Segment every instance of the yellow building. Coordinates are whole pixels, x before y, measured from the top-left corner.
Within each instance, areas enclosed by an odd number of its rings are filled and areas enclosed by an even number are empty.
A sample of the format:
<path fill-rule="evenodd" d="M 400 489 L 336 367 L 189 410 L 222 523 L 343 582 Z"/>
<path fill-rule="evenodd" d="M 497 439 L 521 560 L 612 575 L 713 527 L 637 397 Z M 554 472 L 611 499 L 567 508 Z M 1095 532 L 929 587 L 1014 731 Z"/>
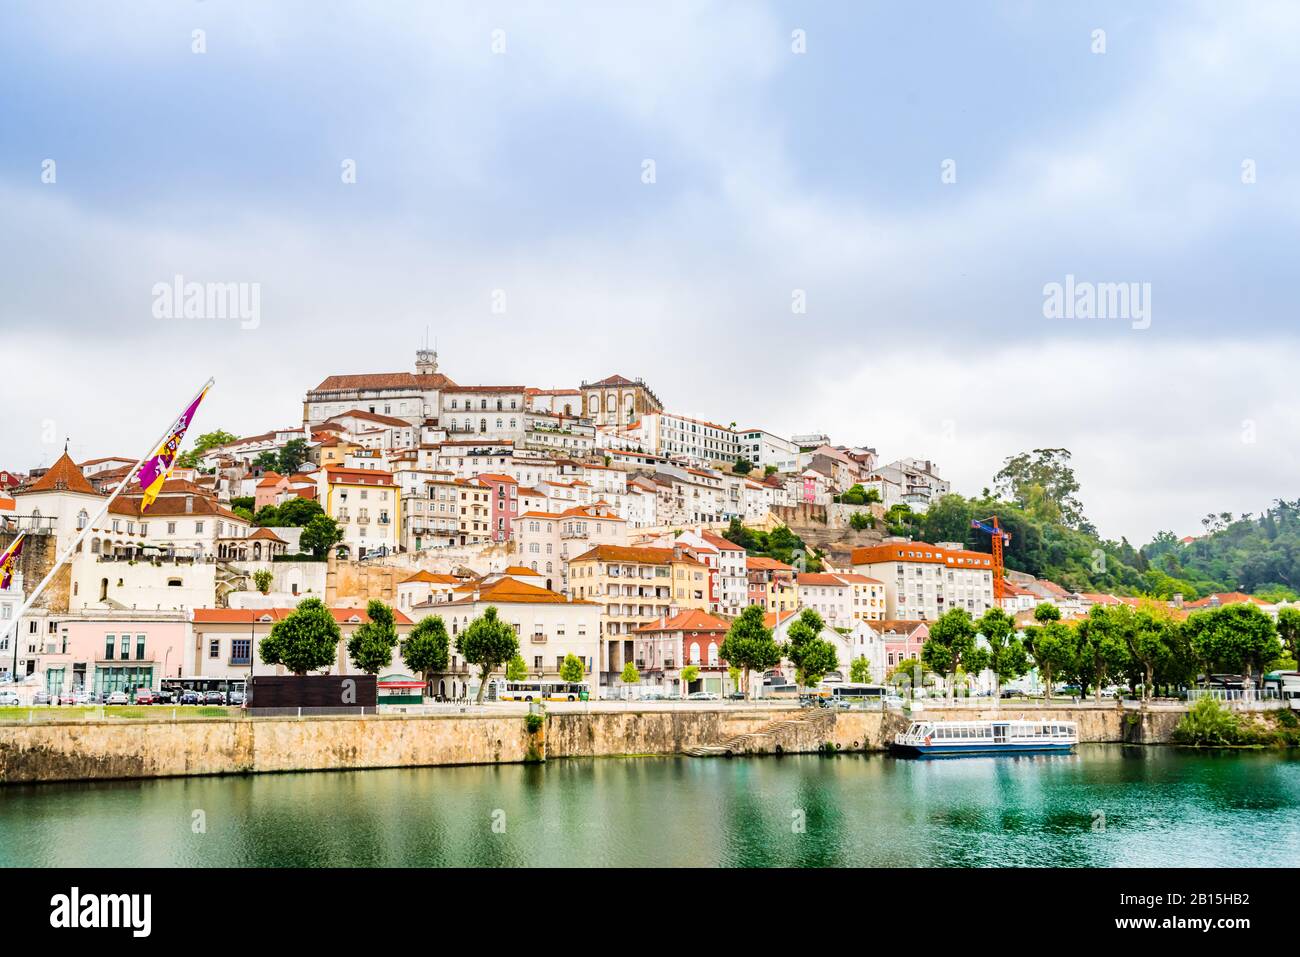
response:
<path fill-rule="evenodd" d="M 401 517 L 401 492 L 390 472 L 333 466 L 317 470 L 319 497 L 326 514 L 335 519 L 343 533 L 343 542 L 355 558 L 384 548 L 391 552 L 397 550 L 400 541 Z"/>
<path fill-rule="evenodd" d="M 687 609 L 709 610 L 709 570 L 705 564 L 686 555 L 681 548 L 662 548 L 597 545 L 570 561 L 568 569 L 568 589 L 575 599 L 594 602 L 602 606 L 601 677 L 605 686 L 615 686 L 626 662 L 634 660 L 634 634 L 641 625 L 668 618 Z"/>

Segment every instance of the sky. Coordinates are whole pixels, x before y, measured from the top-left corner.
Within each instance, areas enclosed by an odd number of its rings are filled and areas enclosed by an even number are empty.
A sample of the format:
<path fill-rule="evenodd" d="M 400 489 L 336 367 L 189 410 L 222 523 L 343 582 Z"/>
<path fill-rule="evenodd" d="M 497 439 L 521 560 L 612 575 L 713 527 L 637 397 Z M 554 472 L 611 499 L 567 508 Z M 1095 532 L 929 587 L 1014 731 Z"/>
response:
<path fill-rule="evenodd" d="M 979 494 L 1010 454 L 1046 446 L 1071 450 L 1086 513 L 1104 536 L 1142 544 L 1161 528 L 1194 535 L 1207 511 L 1256 512 L 1298 493 L 1296 259 L 1300 204 L 1300 6 L 1286 0 L 1236 3 L 870 2 L 445 3 L 140 0 L 124 7 L 49 0 L 0 7 L 0 469 L 50 465 L 68 440 L 73 458 L 142 454 L 208 376 L 217 380 L 193 427 L 251 434 L 300 423 L 303 394 L 330 374 L 410 370 L 426 335 L 437 342 L 441 370 L 459 383 L 571 387 L 615 373 L 645 379 L 672 412 L 786 434 L 826 431 L 836 443 L 874 447 L 881 458 L 926 457 L 964 494 Z M 177 278 L 258 291 L 256 320 L 191 315 L 160 305 L 159 286 Z M 1131 302 L 1108 301 L 1104 316 L 1050 308 L 1052 283 L 1071 290 L 1126 283 Z"/>

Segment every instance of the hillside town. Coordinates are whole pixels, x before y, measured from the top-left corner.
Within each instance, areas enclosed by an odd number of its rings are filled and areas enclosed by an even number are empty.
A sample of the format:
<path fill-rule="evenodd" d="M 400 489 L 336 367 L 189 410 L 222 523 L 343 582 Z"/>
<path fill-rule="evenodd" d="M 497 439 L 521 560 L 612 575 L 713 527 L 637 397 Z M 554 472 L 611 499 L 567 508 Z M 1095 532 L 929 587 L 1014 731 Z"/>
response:
<path fill-rule="evenodd" d="M 419 349 L 412 372 L 330 374 L 304 394 L 300 423 L 271 422 L 258 434 L 193 445 L 144 510 L 141 490 L 127 483 L 135 459 L 116 447 L 78 463 L 64 451 L 50 467 L 0 472 L 0 550 L 27 536 L 10 588 L 0 593 L 0 671 L 51 701 L 97 699 L 175 684 L 231 690 L 255 674 L 284 673 L 258 660 L 258 643 L 305 598 L 321 599 L 341 629 L 333 675 L 358 672 L 346 646 L 375 598 L 391 606 L 399 638 L 433 615 L 442 619 L 454 645 L 446 668 L 427 677 L 427 692 L 439 700 L 463 698 L 477 691 L 478 673 L 455 651 L 455 637 L 491 607 L 513 628 L 529 679 L 559 681 L 569 658 L 579 660 L 592 697 L 728 695 L 738 683 L 720 648 L 734 619 L 755 604 L 779 640 L 804 609 L 816 610 L 845 680 L 852 662 L 866 662 L 858 673 L 879 682 L 902 662 L 918 658 L 935 621 L 954 608 L 975 618 L 997 607 L 1024 625 L 1045 602 L 1067 619 L 1084 618 L 1094 606 L 1136 604 L 1138 599 L 1071 591 L 1056 583 L 1002 568 L 1000 547 L 973 551 L 961 543 L 913 541 L 889 534 L 885 516 L 900 506 L 919 513 L 951 490 L 933 461 L 920 455 L 886 460 L 873 448 L 814 432 L 784 437 L 754 423 L 707 421 L 673 412 L 644 380 L 612 375 L 568 388 L 459 384 L 440 370 L 436 351 Z M 788 561 L 753 553 L 738 541 L 737 529 L 784 535 L 795 543 Z M 1171 603 L 1177 613 L 1245 601 L 1278 611 L 1250 595 L 1225 594 Z M 37 602 L 15 623 L 25 596 L 84 533 Z M 397 652 L 382 673 L 395 687 L 411 681 Z M 121 493 L 92 528 L 106 495 Z"/>

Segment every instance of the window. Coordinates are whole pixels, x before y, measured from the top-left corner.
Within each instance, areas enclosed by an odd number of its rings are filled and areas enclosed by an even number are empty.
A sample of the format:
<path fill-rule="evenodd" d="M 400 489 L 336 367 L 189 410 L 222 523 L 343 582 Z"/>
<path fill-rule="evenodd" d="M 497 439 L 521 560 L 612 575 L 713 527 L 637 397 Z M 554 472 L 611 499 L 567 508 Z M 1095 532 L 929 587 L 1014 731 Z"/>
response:
<path fill-rule="evenodd" d="M 130 635 L 124 634 L 120 636 L 120 642 L 119 646 L 120 650 L 120 658 L 123 660 L 130 660 Z"/>
<path fill-rule="evenodd" d="M 143 660 L 145 657 L 145 648 L 146 636 L 142 634 L 136 634 L 136 660 Z"/>
<path fill-rule="evenodd" d="M 105 651 L 104 658 L 107 660 L 114 660 L 115 642 L 115 635 L 105 635 Z"/>
<path fill-rule="evenodd" d="M 209 639 L 209 659 L 218 659 L 220 652 L 220 639 Z"/>
<path fill-rule="evenodd" d="M 231 659 L 230 663 L 234 665 L 249 664 L 251 659 L 251 639 L 243 638 L 245 639 L 233 639 L 231 645 Z"/>
<path fill-rule="evenodd" d="M 204 530 L 204 523 L 201 521 L 196 521 L 195 526 L 195 534 L 202 534 Z"/>

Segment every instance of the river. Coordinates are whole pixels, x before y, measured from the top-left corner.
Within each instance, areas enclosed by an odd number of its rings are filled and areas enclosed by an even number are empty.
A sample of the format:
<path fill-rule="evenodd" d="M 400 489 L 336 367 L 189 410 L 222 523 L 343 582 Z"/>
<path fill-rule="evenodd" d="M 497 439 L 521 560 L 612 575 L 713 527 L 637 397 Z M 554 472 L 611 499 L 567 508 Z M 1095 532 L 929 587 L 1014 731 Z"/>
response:
<path fill-rule="evenodd" d="M 1076 755 L 900 760 L 881 755 L 797 756 L 725 759 L 639 758 L 557 760 L 544 764 L 278 774 L 0 788 L 0 866 L 467 866 L 598 865 L 645 866 L 1295 866 L 1300 864 L 1300 758 L 1275 753 L 1195 751 L 1083 744 Z"/>

